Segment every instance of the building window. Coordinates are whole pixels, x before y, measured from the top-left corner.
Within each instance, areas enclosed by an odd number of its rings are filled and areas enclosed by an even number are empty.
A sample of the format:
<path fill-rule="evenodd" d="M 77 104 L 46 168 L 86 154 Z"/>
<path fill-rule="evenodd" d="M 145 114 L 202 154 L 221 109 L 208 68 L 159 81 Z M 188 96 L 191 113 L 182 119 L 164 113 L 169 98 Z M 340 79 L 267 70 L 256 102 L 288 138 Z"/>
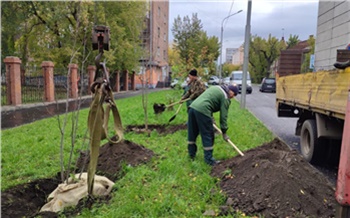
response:
<path fill-rule="evenodd" d="M 157 57 L 160 57 L 160 47 L 157 47 Z"/>
<path fill-rule="evenodd" d="M 166 34 L 165 32 L 163 35 L 164 42 L 166 42 L 167 41 Z"/>
<path fill-rule="evenodd" d="M 163 50 L 163 59 L 166 60 L 166 50 Z"/>
<path fill-rule="evenodd" d="M 160 38 L 160 28 L 159 26 L 157 32 L 158 30 L 158 38 Z"/>
<path fill-rule="evenodd" d="M 158 16 L 159 18 L 161 14 L 161 10 L 159 6 L 158 8 Z"/>

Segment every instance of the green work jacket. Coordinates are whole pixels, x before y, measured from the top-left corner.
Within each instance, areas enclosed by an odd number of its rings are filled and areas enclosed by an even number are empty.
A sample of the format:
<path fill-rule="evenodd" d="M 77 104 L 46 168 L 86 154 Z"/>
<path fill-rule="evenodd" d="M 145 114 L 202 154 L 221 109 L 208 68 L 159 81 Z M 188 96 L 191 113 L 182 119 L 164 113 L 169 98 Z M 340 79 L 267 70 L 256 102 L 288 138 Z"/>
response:
<path fill-rule="evenodd" d="M 211 86 L 197 98 L 191 103 L 190 107 L 203 114 L 209 117 L 212 117 L 213 113 L 218 112 L 220 112 L 220 126 L 223 133 L 227 133 L 226 132 L 228 128 L 227 122 L 228 114 L 229 107 L 231 102 L 229 98 L 228 99 L 228 94 L 219 86 Z"/>

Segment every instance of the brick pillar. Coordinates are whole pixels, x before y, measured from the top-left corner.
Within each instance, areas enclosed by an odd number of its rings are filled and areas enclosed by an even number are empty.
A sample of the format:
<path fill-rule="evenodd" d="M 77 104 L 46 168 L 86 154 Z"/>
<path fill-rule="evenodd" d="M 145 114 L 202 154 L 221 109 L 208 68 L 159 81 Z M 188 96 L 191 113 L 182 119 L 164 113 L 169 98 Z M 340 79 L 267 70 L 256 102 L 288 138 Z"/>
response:
<path fill-rule="evenodd" d="M 54 74 L 53 72 L 54 66 L 53 62 L 49 61 L 43 61 L 41 65 L 42 69 L 43 76 L 44 82 L 44 93 L 43 100 L 46 102 L 51 102 L 55 101 L 54 88 Z"/>
<path fill-rule="evenodd" d="M 21 60 L 17 57 L 9 56 L 4 59 L 4 62 L 6 66 L 6 83 L 7 89 L 6 93 L 7 97 L 7 104 L 10 105 L 18 105 L 22 103 L 21 94 L 21 75 L 20 77 L 21 71 L 20 67 L 21 63 Z"/>
<path fill-rule="evenodd" d="M 94 81 L 95 74 L 96 68 L 95 66 L 91 65 L 87 67 L 88 73 L 88 78 L 89 76 L 88 83 L 88 94 L 92 94 L 90 89 L 91 85 Z"/>
<path fill-rule="evenodd" d="M 115 80 L 115 90 L 113 91 L 117 92 L 120 92 L 120 71 L 118 70 L 116 71 Z"/>
<path fill-rule="evenodd" d="M 72 98 L 77 98 L 78 96 L 78 65 L 76 64 L 69 64 L 70 78 L 69 79 L 70 83 L 70 88 L 69 97 Z"/>
<path fill-rule="evenodd" d="M 134 92 L 136 89 L 135 76 L 135 72 L 133 70 L 131 77 L 131 88 Z"/>

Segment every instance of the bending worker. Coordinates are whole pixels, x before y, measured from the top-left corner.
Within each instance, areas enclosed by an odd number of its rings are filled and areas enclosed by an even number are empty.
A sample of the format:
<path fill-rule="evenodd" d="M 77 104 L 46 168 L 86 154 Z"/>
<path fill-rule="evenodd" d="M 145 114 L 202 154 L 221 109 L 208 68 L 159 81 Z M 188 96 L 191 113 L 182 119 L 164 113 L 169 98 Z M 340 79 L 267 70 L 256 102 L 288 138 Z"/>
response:
<path fill-rule="evenodd" d="M 191 103 L 200 95 L 204 92 L 206 88 L 203 82 L 198 78 L 198 74 L 196 69 L 194 69 L 190 71 L 188 75 L 189 79 L 188 85 L 186 86 L 184 95 L 182 96 L 181 100 L 185 100 L 185 99 L 189 98 L 191 99 L 186 102 L 187 106 L 187 110 L 188 110 Z"/>
<path fill-rule="evenodd" d="M 215 112 L 220 112 L 220 127 L 223 134 L 223 138 L 226 142 L 229 138 L 226 133 L 228 128 L 227 122 L 229 106 L 232 98 L 238 94 L 238 87 L 231 85 L 228 86 L 224 85 L 219 86 L 211 86 L 196 99 L 192 103 L 188 112 L 188 150 L 189 156 L 192 160 L 195 158 L 197 150 L 196 140 L 198 135 L 201 134 L 202 143 L 203 145 L 205 162 L 210 165 L 213 165 L 217 163 L 213 157 L 214 135 L 214 130 L 212 117 Z"/>

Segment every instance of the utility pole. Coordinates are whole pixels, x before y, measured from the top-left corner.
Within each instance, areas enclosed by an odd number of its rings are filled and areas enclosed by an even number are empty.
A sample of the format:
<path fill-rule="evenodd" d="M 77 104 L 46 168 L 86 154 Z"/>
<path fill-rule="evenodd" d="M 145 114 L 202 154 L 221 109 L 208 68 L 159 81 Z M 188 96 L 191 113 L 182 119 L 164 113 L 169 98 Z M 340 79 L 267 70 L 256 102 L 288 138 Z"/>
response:
<path fill-rule="evenodd" d="M 249 59 L 249 49 L 251 30 L 250 24 L 251 20 L 251 14 L 252 0 L 248 0 L 248 5 L 247 18 L 245 34 L 244 53 L 243 73 L 242 87 L 241 90 L 241 100 L 240 105 L 241 109 L 245 109 L 246 99 L 247 78 L 248 65 Z"/>

